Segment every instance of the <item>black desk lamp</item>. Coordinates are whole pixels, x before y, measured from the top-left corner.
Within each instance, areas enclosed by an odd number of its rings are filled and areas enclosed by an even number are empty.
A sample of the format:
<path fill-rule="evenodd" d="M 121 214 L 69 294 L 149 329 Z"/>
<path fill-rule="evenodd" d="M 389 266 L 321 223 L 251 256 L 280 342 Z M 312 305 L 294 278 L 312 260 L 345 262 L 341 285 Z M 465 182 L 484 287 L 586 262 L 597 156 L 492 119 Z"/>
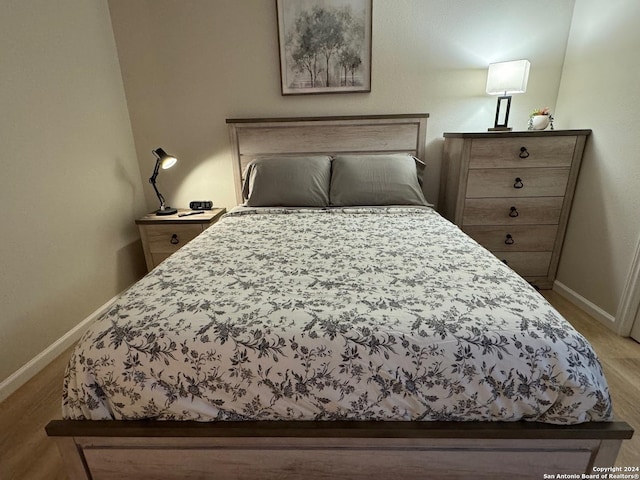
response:
<path fill-rule="evenodd" d="M 171 168 L 177 162 L 176 158 L 168 154 L 161 148 L 157 148 L 151 152 L 156 156 L 157 159 L 153 173 L 149 180 L 153 187 L 160 202 L 160 208 L 156 211 L 156 215 L 171 215 L 177 213 L 177 209 L 169 207 L 165 205 L 165 199 L 159 191 L 156 185 L 156 179 L 159 173 L 160 166 L 163 169 Z"/>

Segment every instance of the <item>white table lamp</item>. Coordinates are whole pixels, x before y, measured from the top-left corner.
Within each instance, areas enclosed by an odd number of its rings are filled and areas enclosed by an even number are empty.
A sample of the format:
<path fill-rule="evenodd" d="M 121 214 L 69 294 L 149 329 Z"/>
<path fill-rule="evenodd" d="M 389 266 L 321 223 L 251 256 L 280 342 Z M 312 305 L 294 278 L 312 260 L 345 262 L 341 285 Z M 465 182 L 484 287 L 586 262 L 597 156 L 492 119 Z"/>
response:
<path fill-rule="evenodd" d="M 518 60 L 490 64 L 488 69 L 486 89 L 486 93 L 490 95 L 499 95 L 498 97 L 494 127 L 489 129 L 489 131 L 509 131 L 512 129 L 507 126 L 510 109 L 511 99 L 512 94 L 522 93 L 526 92 L 530 66 L 529 60 Z"/>

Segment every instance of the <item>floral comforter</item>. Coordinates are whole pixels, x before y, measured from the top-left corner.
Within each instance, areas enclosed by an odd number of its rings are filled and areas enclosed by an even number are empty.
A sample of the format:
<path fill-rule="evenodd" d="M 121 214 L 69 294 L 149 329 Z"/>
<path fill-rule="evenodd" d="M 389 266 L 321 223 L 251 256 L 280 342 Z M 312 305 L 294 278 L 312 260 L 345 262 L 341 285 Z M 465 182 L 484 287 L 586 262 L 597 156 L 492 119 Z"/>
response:
<path fill-rule="evenodd" d="M 588 343 L 529 285 L 496 258 L 431 209 L 409 208 L 302 210 L 269 209 L 232 211 L 129 289 L 88 330 L 73 353 L 64 379 L 63 416 L 69 419 L 248 420 L 315 420 L 534 421 L 562 424 L 611 420 L 612 412 L 608 389 L 599 361 Z"/>

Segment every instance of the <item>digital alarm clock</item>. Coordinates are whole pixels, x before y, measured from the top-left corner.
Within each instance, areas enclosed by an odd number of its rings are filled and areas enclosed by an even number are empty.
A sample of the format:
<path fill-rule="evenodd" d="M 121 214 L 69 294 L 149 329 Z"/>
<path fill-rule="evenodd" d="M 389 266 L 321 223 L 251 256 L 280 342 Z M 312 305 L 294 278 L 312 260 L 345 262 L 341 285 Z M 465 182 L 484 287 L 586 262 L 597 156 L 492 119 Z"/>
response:
<path fill-rule="evenodd" d="M 189 205 L 190 209 L 195 210 L 211 210 L 213 207 L 213 202 L 211 201 L 193 201 L 189 203 Z"/>

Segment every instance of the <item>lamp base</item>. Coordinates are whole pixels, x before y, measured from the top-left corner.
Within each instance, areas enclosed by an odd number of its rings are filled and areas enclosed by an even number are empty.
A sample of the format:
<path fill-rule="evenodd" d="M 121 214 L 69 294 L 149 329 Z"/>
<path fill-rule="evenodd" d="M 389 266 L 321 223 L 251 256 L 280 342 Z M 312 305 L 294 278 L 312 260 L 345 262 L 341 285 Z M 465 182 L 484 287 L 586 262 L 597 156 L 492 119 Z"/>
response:
<path fill-rule="evenodd" d="M 160 209 L 155 212 L 156 215 L 172 215 L 177 213 L 177 209 L 176 208 L 166 207 L 164 209 Z"/>
<path fill-rule="evenodd" d="M 512 131 L 512 127 L 490 127 L 492 128 L 488 128 L 488 131 Z"/>

